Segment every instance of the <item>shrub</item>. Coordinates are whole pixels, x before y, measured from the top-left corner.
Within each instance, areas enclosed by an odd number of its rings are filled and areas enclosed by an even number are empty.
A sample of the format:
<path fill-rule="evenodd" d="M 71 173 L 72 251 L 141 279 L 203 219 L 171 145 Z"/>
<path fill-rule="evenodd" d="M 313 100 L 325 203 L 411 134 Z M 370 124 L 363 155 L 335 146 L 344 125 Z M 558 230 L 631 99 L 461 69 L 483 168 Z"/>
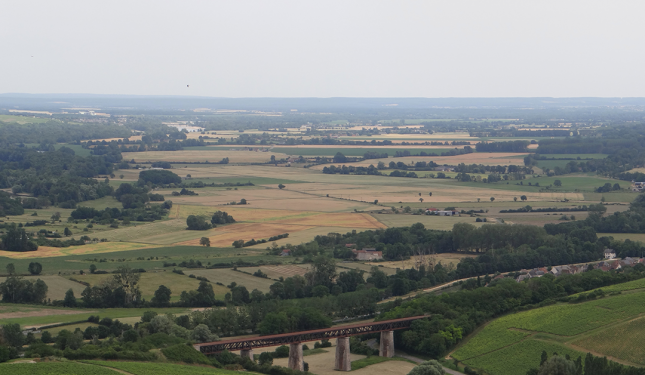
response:
<path fill-rule="evenodd" d="M 209 365 L 211 362 L 205 355 L 191 347 L 185 344 L 178 344 L 165 348 L 161 350 L 165 357 L 171 361 L 189 363 L 193 363 Z"/>
<path fill-rule="evenodd" d="M 163 333 L 155 333 L 145 337 L 141 342 L 145 345 L 150 345 L 156 348 L 169 347 L 171 346 L 185 343 L 185 340 L 180 338 Z"/>
<path fill-rule="evenodd" d="M 315 349 L 319 348 L 323 348 L 330 347 L 332 346 L 331 342 L 328 341 L 330 340 L 324 339 L 320 342 L 316 342 L 314 343 L 314 347 Z"/>
<path fill-rule="evenodd" d="M 271 353 L 266 352 L 262 352 L 259 357 L 259 364 L 262 365 L 272 365 L 273 363 L 273 357 L 271 354 Z"/>
<path fill-rule="evenodd" d="M 274 351 L 273 356 L 275 358 L 285 358 L 289 357 L 289 347 L 285 345 L 283 345 L 279 347 Z"/>

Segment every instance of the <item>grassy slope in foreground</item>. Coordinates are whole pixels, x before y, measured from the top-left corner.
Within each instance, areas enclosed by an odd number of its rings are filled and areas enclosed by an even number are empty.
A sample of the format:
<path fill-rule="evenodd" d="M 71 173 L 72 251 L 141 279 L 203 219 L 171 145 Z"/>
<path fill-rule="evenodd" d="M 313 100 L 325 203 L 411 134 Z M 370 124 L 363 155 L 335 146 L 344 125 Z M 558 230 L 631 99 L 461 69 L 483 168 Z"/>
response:
<path fill-rule="evenodd" d="M 82 363 L 78 362 L 53 362 L 31 363 L 9 363 L 0 365 L 0 373 L 16 375 L 116 375 L 120 374 L 119 370 L 136 375 L 198 375 L 207 374 L 228 375 L 239 374 L 239 372 L 219 369 L 208 367 L 159 363 L 123 362 L 109 361 L 82 361 Z"/>
<path fill-rule="evenodd" d="M 105 361 L 82 361 L 85 363 L 102 366 L 105 366 L 121 370 L 136 375 L 196 375 L 207 374 L 230 375 L 239 374 L 241 372 L 218 369 L 210 367 L 206 367 L 174 364 L 141 362 L 127 362 Z"/>
<path fill-rule="evenodd" d="M 90 365 L 74 362 L 45 362 L 43 363 L 6 363 L 0 365 L 0 373 L 4 374 L 21 375 L 118 375 L 118 371 L 103 367 Z"/>
<path fill-rule="evenodd" d="M 642 279 L 620 285 L 622 290 L 637 290 L 623 295 L 613 296 L 578 304 L 559 304 L 505 316 L 491 322 L 451 355 L 468 365 L 483 369 L 492 375 L 508 375 L 522 373 L 533 367 L 537 367 L 542 349 L 550 353 L 569 354 L 573 359 L 591 349 L 597 355 L 610 355 L 627 364 L 642 364 L 645 353 L 645 345 L 623 345 L 627 340 L 618 332 L 633 335 L 636 341 L 643 330 L 629 329 L 634 319 L 642 314 L 645 301 L 645 291 L 638 290 L 645 286 Z M 634 321 L 642 324 L 642 319 Z"/>

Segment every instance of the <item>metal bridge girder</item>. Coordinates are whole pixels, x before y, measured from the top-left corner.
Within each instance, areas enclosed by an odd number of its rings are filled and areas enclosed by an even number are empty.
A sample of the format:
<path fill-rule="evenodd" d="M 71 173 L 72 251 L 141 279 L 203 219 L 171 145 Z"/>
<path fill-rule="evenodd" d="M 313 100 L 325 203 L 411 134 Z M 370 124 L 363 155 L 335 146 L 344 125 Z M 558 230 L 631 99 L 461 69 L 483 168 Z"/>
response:
<path fill-rule="evenodd" d="M 220 352 L 224 350 L 234 351 L 239 350 L 297 343 L 350 336 L 409 328 L 414 320 L 425 318 L 425 316 L 414 317 L 357 325 L 318 330 L 297 332 L 287 334 L 264 336 L 235 340 L 229 340 L 195 345 L 203 354 L 210 354 Z"/>

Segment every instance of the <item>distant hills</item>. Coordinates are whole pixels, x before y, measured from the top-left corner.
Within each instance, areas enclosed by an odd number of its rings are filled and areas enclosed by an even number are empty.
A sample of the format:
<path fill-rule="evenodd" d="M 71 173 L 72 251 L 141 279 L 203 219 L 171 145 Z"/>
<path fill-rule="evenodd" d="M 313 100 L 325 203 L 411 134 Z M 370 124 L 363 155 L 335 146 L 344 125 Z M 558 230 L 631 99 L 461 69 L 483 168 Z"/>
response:
<path fill-rule="evenodd" d="M 313 111 L 361 109 L 359 110 L 396 109 L 465 108 L 471 109 L 512 108 L 526 108 L 539 109 L 601 107 L 622 107 L 645 106 L 645 98 L 599 98 L 595 97 L 583 98 L 551 98 L 547 97 L 519 98 L 345 98 L 341 97 L 331 98 L 230 98 L 187 96 L 152 96 L 77 94 L 35 94 L 7 93 L 0 95 L 0 109 L 33 108 L 52 110 L 73 107 L 89 107 L 152 110 L 159 109 L 190 110 L 199 108 L 239 110 L 265 110 L 282 111 L 286 110 Z"/>

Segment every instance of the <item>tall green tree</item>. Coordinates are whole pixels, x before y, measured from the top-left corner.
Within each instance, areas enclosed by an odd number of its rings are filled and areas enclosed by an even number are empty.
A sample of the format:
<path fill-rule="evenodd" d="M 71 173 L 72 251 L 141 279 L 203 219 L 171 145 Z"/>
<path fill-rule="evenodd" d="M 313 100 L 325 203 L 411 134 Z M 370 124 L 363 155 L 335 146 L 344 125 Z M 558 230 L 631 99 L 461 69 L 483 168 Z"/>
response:
<path fill-rule="evenodd" d="M 212 225 L 206 222 L 206 220 L 203 216 L 193 215 L 189 215 L 187 218 L 186 222 L 187 224 L 188 230 L 207 230 L 212 228 Z"/>
<path fill-rule="evenodd" d="M 63 302 L 63 306 L 68 307 L 76 307 L 77 303 L 73 290 L 70 288 L 65 294 L 64 300 Z"/>
<path fill-rule="evenodd" d="M 38 249 L 38 246 L 34 243 L 30 241 L 28 236 L 24 229 L 13 225 L 8 229 L 6 234 L 2 238 L 2 243 L 0 244 L 0 248 L 9 251 L 21 252 L 30 251 L 34 251 Z"/>
<path fill-rule="evenodd" d="M 576 375 L 577 370 L 574 362 L 563 357 L 556 355 L 550 358 L 542 365 L 538 371 L 537 375 Z"/>
<path fill-rule="evenodd" d="M 167 287 L 163 285 L 160 285 L 158 289 L 155 291 L 154 296 L 152 299 L 152 303 L 158 306 L 166 306 L 169 304 L 171 296 L 171 290 Z"/>
<path fill-rule="evenodd" d="M 41 273 L 42 271 L 42 266 L 40 263 L 36 262 L 30 262 L 29 266 L 28 267 L 28 271 L 33 275 L 37 275 Z"/>
<path fill-rule="evenodd" d="M 138 283 L 140 278 L 140 274 L 128 266 L 119 266 L 116 273 L 113 277 L 116 284 L 122 288 L 125 293 L 125 303 L 130 303 L 136 301 L 140 299 L 140 292 Z"/>
<path fill-rule="evenodd" d="M 335 261 L 334 259 L 322 256 L 317 256 L 314 260 L 311 271 L 305 274 L 305 278 L 310 286 L 324 285 L 330 288 L 332 287 L 334 280 L 337 275 L 336 270 Z"/>

